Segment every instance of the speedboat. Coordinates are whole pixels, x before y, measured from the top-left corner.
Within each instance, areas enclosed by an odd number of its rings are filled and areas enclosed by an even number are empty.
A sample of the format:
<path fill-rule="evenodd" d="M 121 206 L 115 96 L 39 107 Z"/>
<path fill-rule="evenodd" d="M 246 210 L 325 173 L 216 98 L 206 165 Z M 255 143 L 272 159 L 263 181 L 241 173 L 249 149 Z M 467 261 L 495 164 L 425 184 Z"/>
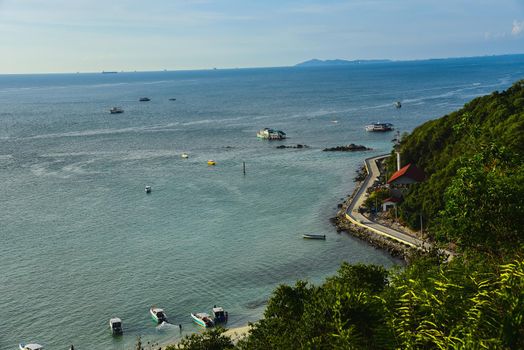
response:
<path fill-rule="evenodd" d="M 214 325 L 214 321 L 212 320 L 210 315 L 206 313 L 191 313 L 191 316 L 194 322 L 201 326 L 206 328 L 215 326 Z"/>
<path fill-rule="evenodd" d="M 22 350 L 42 350 L 44 349 L 43 346 L 35 343 L 26 344 L 20 343 L 19 345 L 19 349 Z"/>
<path fill-rule="evenodd" d="M 216 165 L 216 162 L 213 160 L 208 160 L 207 163 L 207 165 L 212 166 Z"/>
<path fill-rule="evenodd" d="M 124 112 L 124 110 L 122 108 L 118 107 L 113 107 L 110 109 L 110 113 L 113 114 L 119 114 Z"/>
<path fill-rule="evenodd" d="M 181 156 L 182 158 L 186 159 L 190 156 L 186 153 L 182 153 Z"/>
<path fill-rule="evenodd" d="M 150 192 L 151 194 L 152 188 L 151 186 L 145 186 L 145 192 L 149 194 Z"/>
<path fill-rule="evenodd" d="M 146 102 L 151 101 L 151 99 L 147 97 L 143 97 L 138 100 L 141 102 Z"/>
<path fill-rule="evenodd" d="M 316 239 L 325 240 L 326 238 L 326 236 L 325 235 L 317 234 L 302 234 L 303 238 L 308 239 Z"/>
<path fill-rule="evenodd" d="M 227 314 L 222 307 L 218 307 L 215 305 L 212 309 L 214 323 L 223 323 L 227 322 L 228 316 Z"/>
<path fill-rule="evenodd" d="M 122 326 L 122 322 L 120 318 L 118 318 L 114 317 L 116 318 L 111 318 L 109 321 L 109 326 L 112 334 L 115 335 L 122 335 L 123 333 Z"/>
<path fill-rule="evenodd" d="M 384 123 L 376 122 L 365 126 L 366 131 L 371 132 L 381 132 L 392 131 L 393 129 L 393 124 L 389 123 Z"/>
<path fill-rule="evenodd" d="M 164 322 L 168 322 L 167 317 L 167 316 L 164 311 L 164 310 L 153 305 L 150 309 L 150 313 L 153 320 L 160 324 Z"/>

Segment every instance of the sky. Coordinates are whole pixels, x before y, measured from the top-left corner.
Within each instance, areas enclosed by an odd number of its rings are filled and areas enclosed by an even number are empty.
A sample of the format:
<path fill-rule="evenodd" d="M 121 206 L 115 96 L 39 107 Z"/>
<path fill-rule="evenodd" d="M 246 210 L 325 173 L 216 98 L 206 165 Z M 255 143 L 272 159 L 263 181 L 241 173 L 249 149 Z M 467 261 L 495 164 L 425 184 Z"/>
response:
<path fill-rule="evenodd" d="M 136 71 L 287 66 L 314 58 L 325 59 L 382 59 L 403 60 L 524 53 L 524 0 L 258 0 L 0 0 L 0 73 L 93 72 L 107 70 Z"/>

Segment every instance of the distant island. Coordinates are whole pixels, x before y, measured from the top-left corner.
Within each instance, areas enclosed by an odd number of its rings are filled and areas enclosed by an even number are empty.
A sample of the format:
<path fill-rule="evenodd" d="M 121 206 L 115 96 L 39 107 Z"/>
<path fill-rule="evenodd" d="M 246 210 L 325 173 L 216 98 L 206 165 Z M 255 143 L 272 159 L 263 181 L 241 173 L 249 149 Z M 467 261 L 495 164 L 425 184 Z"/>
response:
<path fill-rule="evenodd" d="M 346 60 L 338 59 L 328 60 L 313 59 L 297 64 L 296 63 L 295 67 L 309 67 L 332 66 L 352 65 L 361 64 L 368 64 L 381 63 L 392 62 L 391 60 L 385 59 L 361 60 Z"/>

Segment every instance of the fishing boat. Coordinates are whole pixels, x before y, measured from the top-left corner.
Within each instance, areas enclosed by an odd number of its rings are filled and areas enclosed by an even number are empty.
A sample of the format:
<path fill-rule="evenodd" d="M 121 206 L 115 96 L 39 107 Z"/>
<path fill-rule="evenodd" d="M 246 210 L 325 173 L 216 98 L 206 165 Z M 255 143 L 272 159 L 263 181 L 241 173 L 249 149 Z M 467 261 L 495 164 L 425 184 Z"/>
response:
<path fill-rule="evenodd" d="M 392 131 L 393 129 L 393 124 L 389 123 L 384 123 L 376 122 L 365 126 L 365 130 L 369 132 L 383 132 Z"/>
<path fill-rule="evenodd" d="M 281 140 L 286 138 L 286 134 L 282 131 L 269 128 L 264 128 L 257 132 L 257 137 L 262 139 L 273 140 Z"/>
<path fill-rule="evenodd" d="M 146 102 L 151 101 L 151 99 L 147 97 L 142 97 L 138 100 L 141 102 Z"/>
<path fill-rule="evenodd" d="M 223 323 L 227 322 L 228 317 L 227 314 L 222 307 L 217 307 L 216 305 L 212 308 L 212 312 L 214 323 Z"/>
<path fill-rule="evenodd" d="M 122 335 L 123 333 L 122 326 L 122 322 L 120 318 L 118 318 L 114 317 L 116 318 L 111 318 L 109 321 L 109 325 L 112 335 Z"/>
<path fill-rule="evenodd" d="M 212 166 L 216 165 L 216 162 L 213 160 L 208 160 L 207 163 L 208 166 Z"/>
<path fill-rule="evenodd" d="M 119 114 L 124 112 L 124 110 L 122 108 L 118 107 L 113 107 L 110 109 L 110 113 L 113 114 Z"/>
<path fill-rule="evenodd" d="M 206 328 L 215 326 L 214 325 L 214 323 L 210 315 L 206 313 L 191 313 L 191 316 L 194 322 L 201 326 Z"/>
<path fill-rule="evenodd" d="M 303 238 L 308 239 L 326 240 L 326 236 L 325 235 L 317 234 L 302 234 Z"/>
<path fill-rule="evenodd" d="M 167 317 L 163 309 L 157 307 L 153 305 L 150 309 L 150 313 L 153 320 L 160 324 L 163 322 L 168 322 Z"/>
<path fill-rule="evenodd" d="M 42 350 L 44 349 L 43 346 L 35 343 L 26 344 L 20 343 L 19 345 L 19 349 L 22 350 Z"/>
<path fill-rule="evenodd" d="M 145 192 L 149 194 L 150 192 L 151 194 L 152 188 L 151 186 L 145 186 Z"/>
<path fill-rule="evenodd" d="M 186 159 L 190 156 L 186 153 L 182 153 L 181 156 L 182 158 Z"/>

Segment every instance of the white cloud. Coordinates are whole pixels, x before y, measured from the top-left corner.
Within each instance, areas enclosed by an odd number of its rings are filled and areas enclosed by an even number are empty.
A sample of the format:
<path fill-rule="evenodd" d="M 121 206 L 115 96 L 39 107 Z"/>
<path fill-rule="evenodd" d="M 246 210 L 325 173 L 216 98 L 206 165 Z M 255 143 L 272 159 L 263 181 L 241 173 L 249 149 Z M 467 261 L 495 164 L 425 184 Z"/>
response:
<path fill-rule="evenodd" d="M 512 35 L 516 36 L 520 34 L 524 29 L 524 21 L 518 22 L 520 21 L 515 20 L 513 21 L 512 32 L 511 30 Z"/>

